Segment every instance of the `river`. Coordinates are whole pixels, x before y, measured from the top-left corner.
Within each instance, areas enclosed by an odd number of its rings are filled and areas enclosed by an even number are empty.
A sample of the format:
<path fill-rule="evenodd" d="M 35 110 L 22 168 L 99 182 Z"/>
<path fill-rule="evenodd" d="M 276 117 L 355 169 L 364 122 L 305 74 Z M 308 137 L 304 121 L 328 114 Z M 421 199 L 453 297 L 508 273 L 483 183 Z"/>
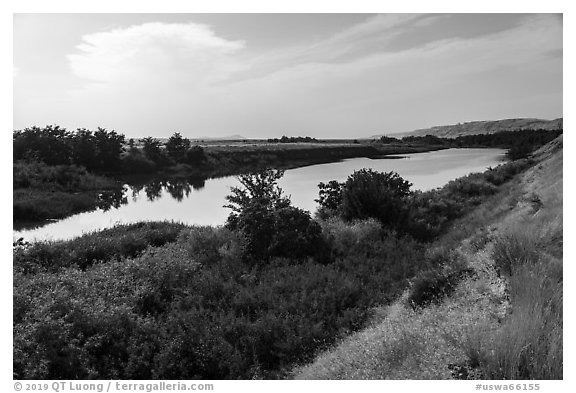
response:
<path fill-rule="evenodd" d="M 223 206 L 226 202 L 225 198 L 230 192 L 230 187 L 239 185 L 237 178 L 232 176 L 202 181 L 170 180 L 158 180 L 143 184 L 125 184 L 123 194 L 114 207 L 104 210 L 100 209 L 75 215 L 40 227 L 13 232 L 14 239 L 22 237 L 28 241 L 69 239 L 85 233 L 113 226 L 117 224 L 144 221 L 170 220 L 197 225 L 222 225 L 231 211 Z M 360 158 L 347 159 L 339 162 L 310 166 L 287 170 L 279 183 L 285 194 L 290 196 L 294 205 L 313 213 L 318 208 L 314 199 L 318 198 L 318 183 L 332 180 L 343 181 L 355 170 L 369 168 L 382 172 L 394 171 L 413 184 L 412 189 L 427 190 L 439 187 L 456 178 L 475 172 L 482 172 L 489 167 L 494 167 L 501 163 L 506 150 L 498 149 L 448 149 L 432 152 L 408 154 L 393 158 L 378 159 Z"/>

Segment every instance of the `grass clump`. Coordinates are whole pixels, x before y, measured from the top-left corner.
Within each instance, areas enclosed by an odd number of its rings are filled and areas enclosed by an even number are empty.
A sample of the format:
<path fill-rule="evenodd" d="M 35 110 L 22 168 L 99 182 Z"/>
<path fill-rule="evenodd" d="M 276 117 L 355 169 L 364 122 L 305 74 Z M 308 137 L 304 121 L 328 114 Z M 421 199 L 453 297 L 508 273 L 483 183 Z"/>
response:
<path fill-rule="evenodd" d="M 428 253 L 427 260 L 429 268 L 421 271 L 411 280 L 411 284 L 407 300 L 409 305 L 414 309 L 425 307 L 433 303 L 438 303 L 442 301 L 444 297 L 451 295 L 460 281 L 467 275 L 472 274 L 473 270 L 466 265 L 461 259 L 457 252 L 451 251 L 445 248 L 438 248 Z"/>

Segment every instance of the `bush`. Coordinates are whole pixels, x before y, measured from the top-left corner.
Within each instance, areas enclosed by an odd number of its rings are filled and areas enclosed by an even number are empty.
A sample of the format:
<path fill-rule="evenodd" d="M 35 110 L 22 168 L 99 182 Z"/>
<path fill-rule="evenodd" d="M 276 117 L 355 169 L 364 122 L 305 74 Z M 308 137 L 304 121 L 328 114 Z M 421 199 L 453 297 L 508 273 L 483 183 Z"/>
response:
<path fill-rule="evenodd" d="M 226 206 L 233 210 L 227 221 L 227 227 L 233 230 L 239 230 L 245 235 L 248 242 L 246 250 L 248 257 L 252 257 L 257 261 L 267 261 L 272 257 L 285 257 L 302 258 L 313 255 L 317 250 L 321 240 L 321 226 L 312 220 L 309 213 L 290 205 L 290 200 L 283 196 L 282 190 L 277 186 L 277 180 L 283 175 L 283 171 L 268 170 L 256 174 L 239 176 L 239 180 L 244 187 L 240 188 L 236 187 L 232 188 L 232 194 L 225 198 L 231 203 Z"/>
<path fill-rule="evenodd" d="M 102 262 L 129 257 L 134 257 L 138 255 L 149 246 L 161 246 L 167 243 L 174 242 L 185 225 L 176 223 L 164 222 L 154 222 L 148 223 L 143 222 L 135 224 L 120 225 L 98 232 L 86 234 L 72 240 L 53 242 L 49 241 L 37 242 L 24 249 L 16 250 L 14 256 L 14 268 L 27 274 L 39 271 L 56 271 L 64 267 L 75 266 L 85 269 L 97 262 Z"/>
<path fill-rule="evenodd" d="M 223 228 L 195 227 L 179 231 L 176 241 L 159 248 L 148 248 L 134 257 L 116 257 L 111 248 L 102 249 L 111 257 L 103 263 L 88 265 L 84 271 L 73 267 L 24 273 L 19 262 L 14 272 L 14 376 L 19 379 L 98 378 L 135 379 L 196 378 L 278 378 L 291 364 L 309 361 L 318 350 L 326 348 L 344 335 L 360 328 L 371 314 L 370 307 L 390 301 L 401 291 L 408 277 L 421 267 L 422 248 L 412 240 L 384 234 L 375 222 L 355 226 L 366 233 L 375 231 L 369 258 L 359 247 L 346 254 L 344 247 L 331 265 L 322 265 L 311 259 L 304 260 L 271 257 L 268 263 L 255 267 L 242 260 L 244 240 L 238 232 Z M 93 243 L 80 243 L 61 252 L 61 256 L 106 243 L 95 233 Z M 57 257 L 51 248 L 46 245 L 29 254 L 48 259 Z M 118 233 L 109 232 L 110 237 L 118 238 Z"/>
<path fill-rule="evenodd" d="M 362 169 L 349 176 L 344 186 L 344 190 L 342 198 L 342 215 L 347 220 L 374 218 L 378 220 L 385 226 L 392 228 L 402 227 L 407 214 L 405 200 L 410 194 L 410 188 L 411 184 L 403 179 L 396 172 L 381 173 L 368 169 Z"/>
<path fill-rule="evenodd" d="M 131 152 L 122 159 L 122 166 L 125 173 L 131 174 L 150 173 L 156 171 L 156 164 L 151 160 L 146 157 L 137 150 Z"/>

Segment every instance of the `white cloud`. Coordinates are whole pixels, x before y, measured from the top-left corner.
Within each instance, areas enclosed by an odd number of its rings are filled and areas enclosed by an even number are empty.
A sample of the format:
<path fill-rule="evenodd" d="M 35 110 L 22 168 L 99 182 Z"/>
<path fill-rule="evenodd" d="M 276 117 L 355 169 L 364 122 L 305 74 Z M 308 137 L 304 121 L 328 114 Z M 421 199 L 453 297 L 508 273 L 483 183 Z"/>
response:
<path fill-rule="evenodd" d="M 194 85 L 213 82 L 226 77 L 229 73 L 237 70 L 238 64 L 231 59 L 232 55 L 244 47 L 244 41 L 229 41 L 216 36 L 208 26 L 197 24 L 156 23 L 144 24 L 86 35 L 82 37 L 83 43 L 77 46 L 79 53 L 68 55 L 69 64 L 75 75 L 93 81 L 110 84 L 129 85 L 133 82 L 159 83 L 180 82 Z"/>

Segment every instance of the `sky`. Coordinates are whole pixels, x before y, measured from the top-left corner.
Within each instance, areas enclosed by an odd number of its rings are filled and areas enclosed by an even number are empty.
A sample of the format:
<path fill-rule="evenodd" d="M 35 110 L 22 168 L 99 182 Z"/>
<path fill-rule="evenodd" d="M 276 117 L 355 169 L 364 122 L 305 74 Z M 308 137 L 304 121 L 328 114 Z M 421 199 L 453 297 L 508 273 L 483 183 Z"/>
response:
<path fill-rule="evenodd" d="M 357 138 L 469 121 L 527 117 L 550 119 L 562 117 L 563 69 L 562 15 L 556 14 L 15 14 L 13 19 L 14 129 L 55 124 L 71 129 L 103 127 L 133 137 L 168 137 L 176 131 L 189 138 L 241 135 L 248 138 L 307 136 L 322 138 Z"/>

